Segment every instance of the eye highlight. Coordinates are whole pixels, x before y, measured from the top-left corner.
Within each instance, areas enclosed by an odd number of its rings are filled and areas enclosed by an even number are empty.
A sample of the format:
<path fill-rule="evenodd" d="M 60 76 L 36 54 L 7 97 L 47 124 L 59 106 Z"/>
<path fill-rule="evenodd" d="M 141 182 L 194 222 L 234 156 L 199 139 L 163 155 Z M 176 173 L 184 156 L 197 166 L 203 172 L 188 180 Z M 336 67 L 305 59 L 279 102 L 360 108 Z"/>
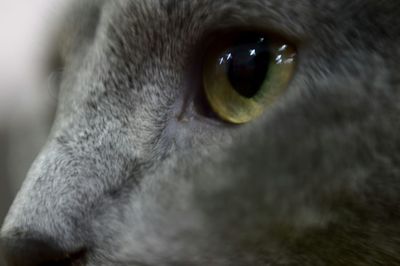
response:
<path fill-rule="evenodd" d="M 214 112 L 222 119 L 228 122 L 236 124 L 247 123 L 261 115 L 266 108 L 274 102 L 276 98 L 284 92 L 294 72 L 296 52 L 293 46 L 284 41 L 270 38 L 262 34 L 252 33 L 246 33 L 230 39 L 219 46 L 213 49 L 206 55 L 203 73 L 203 80 L 205 93 L 208 101 Z"/>

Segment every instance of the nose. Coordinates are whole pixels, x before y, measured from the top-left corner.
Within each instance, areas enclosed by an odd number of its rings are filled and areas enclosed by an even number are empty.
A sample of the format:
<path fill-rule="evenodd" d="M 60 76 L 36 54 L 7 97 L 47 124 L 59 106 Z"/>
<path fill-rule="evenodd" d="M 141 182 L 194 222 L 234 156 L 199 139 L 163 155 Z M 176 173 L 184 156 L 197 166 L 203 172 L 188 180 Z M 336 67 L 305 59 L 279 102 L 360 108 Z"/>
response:
<path fill-rule="evenodd" d="M 33 232 L 27 232 L 15 231 L 8 233 L 2 233 L 0 240 L 1 248 L 4 254 L 8 266 L 64 266 L 75 265 L 78 261 L 83 264 L 84 251 L 83 249 L 77 250 L 66 250 L 61 247 L 54 241 L 50 238 Z"/>

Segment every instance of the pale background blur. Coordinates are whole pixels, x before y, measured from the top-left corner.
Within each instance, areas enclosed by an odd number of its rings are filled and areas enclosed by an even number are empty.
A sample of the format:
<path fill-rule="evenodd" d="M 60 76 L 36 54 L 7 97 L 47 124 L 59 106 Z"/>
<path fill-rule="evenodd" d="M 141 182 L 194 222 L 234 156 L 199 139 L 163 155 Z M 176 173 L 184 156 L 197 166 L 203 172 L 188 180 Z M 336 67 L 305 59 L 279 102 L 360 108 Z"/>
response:
<path fill-rule="evenodd" d="M 63 6 L 71 0 L 0 0 L 0 224 L 2 224 L 9 207 L 23 180 L 30 165 L 44 143 L 48 133 L 55 102 L 54 95 L 46 84 L 47 74 L 44 73 L 44 59 L 50 48 L 49 33 L 54 31 L 57 19 L 65 8 Z M 0 266 L 5 266 L 4 260 L 0 254 Z"/>

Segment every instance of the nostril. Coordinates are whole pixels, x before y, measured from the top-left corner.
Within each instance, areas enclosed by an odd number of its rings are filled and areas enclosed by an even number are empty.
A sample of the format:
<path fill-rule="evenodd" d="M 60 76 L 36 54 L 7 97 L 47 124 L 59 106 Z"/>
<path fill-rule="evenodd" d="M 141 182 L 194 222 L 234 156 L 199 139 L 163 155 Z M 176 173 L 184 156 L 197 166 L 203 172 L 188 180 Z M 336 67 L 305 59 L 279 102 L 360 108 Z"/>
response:
<path fill-rule="evenodd" d="M 65 253 L 63 257 L 58 258 L 50 260 L 47 260 L 37 265 L 42 266 L 65 266 L 82 265 L 84 264 L 85 250 L 82 250 L 72 254 Z"/>
<path fill-rule="evenodd" d="M 6 261 L 9 266 L 68 266 L 73 265 L 78 261 L 82 260 L 85 253 L 84 249 L 69 251 L 60 248 L 55 241 L 41 237 L 23 236 L 23 234 L 15 233 L 13 235 L 9 235 L 1 237 L 1 245 Z"/>

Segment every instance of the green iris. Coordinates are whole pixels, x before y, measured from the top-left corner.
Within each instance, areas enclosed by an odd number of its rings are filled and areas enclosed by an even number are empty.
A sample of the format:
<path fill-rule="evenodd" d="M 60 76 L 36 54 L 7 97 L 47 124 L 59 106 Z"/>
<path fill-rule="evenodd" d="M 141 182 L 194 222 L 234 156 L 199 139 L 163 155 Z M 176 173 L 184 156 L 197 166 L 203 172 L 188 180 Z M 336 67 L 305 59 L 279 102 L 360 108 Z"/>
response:
<path fill-rule="evenodd" d="M 274 102 L 276 98 L 284 92 L 293 74 L 295 65 L 295 49 L 290 45 L 282 41 L 272 40 L 260 34 L 249 33 L 240 35 L 240 36 L 213 50 L 207 55 L 204 67 L 203 78 L 204 86 L 206 95 L 211 107 L 220 118 L 228 122 L 239 124 L 248 122 L 258 117 L 264 112 L 265 108 Z"/>

